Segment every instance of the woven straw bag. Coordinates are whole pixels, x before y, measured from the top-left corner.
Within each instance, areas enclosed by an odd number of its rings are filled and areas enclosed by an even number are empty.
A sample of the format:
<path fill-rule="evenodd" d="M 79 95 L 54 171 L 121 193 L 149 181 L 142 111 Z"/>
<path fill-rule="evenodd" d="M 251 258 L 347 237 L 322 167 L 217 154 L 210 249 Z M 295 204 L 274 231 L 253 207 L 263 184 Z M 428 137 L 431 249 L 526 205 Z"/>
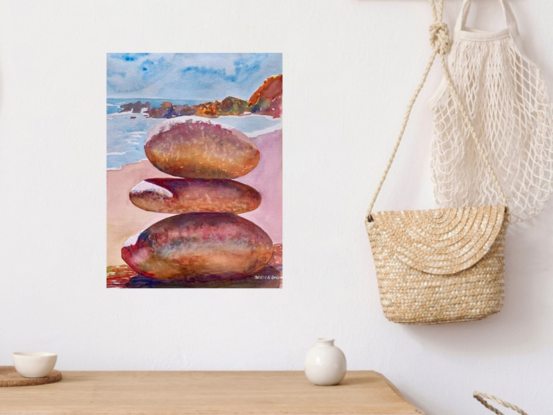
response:
<path fill-rule="evenodd" d="M 508 217 L 506 198 L 494 172 L 484 153 L 470 120 L 453 84 L 444 58 L 450 49 L 448 26 L 442 22 L 443 0 L 429 0 L 435 20 L 430 29 L 433 51 L 422 78 L 408 106 L 398 138 L 383 175 L 369 206 L 365 222 L 372 249 L 383 311 L 389 321 L 405 324 L 437 324 L 477 320 L 499 312 L 503 306 L 504 296 L 504 251 Z M 425 82 L 436 55 L 440 56 L 444 76 L 477 149 L 501 197 L 502 204 L 495 206 L 465 207 L 419 211 L 389 211 L 372 213 L 373 207 L 395 156 L 408 121 L 411 110 Z"/>
<path fill-rule="evenodd" d="M 504 401 L 494 396 L 479 392 L 474 392 L 473 397 L 479 401 L 480 403 L 493 412 L 498 415 L 503 415 L 503 413 L 489 404 L 486 400 L 490 400 L 500 404 L 505 407 L 517 412 L 522 415 L 529 415 L 520 408 L 514 405 Z"/>

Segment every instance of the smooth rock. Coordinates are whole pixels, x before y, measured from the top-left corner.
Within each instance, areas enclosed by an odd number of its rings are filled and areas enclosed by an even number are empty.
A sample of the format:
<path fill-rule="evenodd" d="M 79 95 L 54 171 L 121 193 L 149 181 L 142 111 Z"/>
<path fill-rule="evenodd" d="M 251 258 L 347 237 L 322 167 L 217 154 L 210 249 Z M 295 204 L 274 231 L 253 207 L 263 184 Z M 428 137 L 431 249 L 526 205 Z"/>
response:
<path fill-rule="evenodd" d="M 256 167 L 260 158 L 260 153 L 254 142 L 240 131 L 201 121 L 173 119 L 163 122 L 154 127 L 149 133 L 144 148 L 147 157 L 156 168 L 170 175 L 187 178 L 226 179 L 236 178 L 245 175 Z"/>
<path fill-rule="evenodd" d="M 232 180 L 220 179 L 185 179 L 153 178 L 141 182 L 130 191 L 129 198 L 134 205 L 147 211 L 175 214 L 193 212 L 219 212 L 242 213 L 254 210 L 261 204 L 261 196 L 258 191 L 247 185 Z"/>
<path fill-rule="evenodd" d="M 264 268 L 271 258 L 273 251 L 273 244 L 269 236 L 255 224 L 237 215 L 230 213 L 195 212 L 173 216 L 160 221 L 128 240 L 121 252 L 123 260 L 138 273 L 149 277 L 166 279 L 214 275 L 225 277 L 252 275 Z"/>
<path fill-rule="evenodd" d="M 267 115 L 277 118 L 281 117 L 282 111 L 283 76 L 282 74 L 274 76 L 268 78 L 264 81 L 263 85 L 258 88 L 251 97 L 248 102 L 249 107 L 252 113 Z"/>

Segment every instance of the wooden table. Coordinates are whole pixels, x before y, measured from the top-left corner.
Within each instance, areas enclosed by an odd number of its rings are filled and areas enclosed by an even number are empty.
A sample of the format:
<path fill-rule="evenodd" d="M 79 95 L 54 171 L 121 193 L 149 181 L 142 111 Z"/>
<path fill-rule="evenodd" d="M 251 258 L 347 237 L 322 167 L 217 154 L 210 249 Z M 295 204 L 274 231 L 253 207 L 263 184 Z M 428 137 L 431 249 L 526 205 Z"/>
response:
<path fill-rule="evenodd" d="M 300 415 L 307 414 L 328 415 L 339 414 L 374 415 L 420 415 L 424 413 L 406 401 L 395 387 L 380 374 L 370 371 L 349 372 L 341 385 L 329 387 L 315 386 L 309 383 L 303 372 L 69 372 L 63 372 L 62 382 L 39 386 L 0 388 L 0 414 L 84 414 L 203 415 L 236 415 L 240 414 L 261 415 Z"/>

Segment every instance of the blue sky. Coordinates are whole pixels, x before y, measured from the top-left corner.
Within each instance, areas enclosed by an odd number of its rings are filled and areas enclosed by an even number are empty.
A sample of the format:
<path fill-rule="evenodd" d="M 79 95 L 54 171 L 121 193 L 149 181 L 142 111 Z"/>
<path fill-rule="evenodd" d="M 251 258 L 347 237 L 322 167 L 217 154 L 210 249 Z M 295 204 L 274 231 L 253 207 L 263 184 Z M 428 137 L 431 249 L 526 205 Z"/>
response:
<path fill-rule="evenodd" d="M 116 53 L 107 55 L 107 98 L 168 98 L 209 100 L 222 99 L 228 96 L 248 99 L 267 77 L 282 73 L 282 54 L 270 54 L 248 53 L 241 54 L 221 53 L 193 53 L 163 54 L 137 53 Z"/>

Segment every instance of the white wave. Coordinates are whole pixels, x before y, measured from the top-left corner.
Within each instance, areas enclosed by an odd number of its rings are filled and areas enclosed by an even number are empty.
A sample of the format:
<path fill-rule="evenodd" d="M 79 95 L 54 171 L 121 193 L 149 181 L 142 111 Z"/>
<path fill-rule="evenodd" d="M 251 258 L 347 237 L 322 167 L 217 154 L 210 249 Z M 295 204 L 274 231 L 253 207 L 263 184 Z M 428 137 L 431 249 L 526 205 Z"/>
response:
<path fill-rule="evenodd" d="M 107 153 L 107 156 L 124 155 L 128 153 L 127 152 L 111 152 Z"/>
<path fill-rule="evenodd" d="M 120 112 L 109 114 L 107 114 L 107 118 L 110 119 L 128 116 L 129 114 L 133 114 L 131 109 L 128 111 Z M 134 114 L 136 114 L 135 112 Z"/>
<path fill-rule="evenodd" d="M 256 137 L 260 135 L 271 133 L 282 129 L 282 125 L 278 124 L 276 125 L 259 130 L 247 133 L 244 134 L 250 138 L 255 137 Z"/>
<path fill-rule="evenodd" d="M 119 167 L 107 167 L 106 169 L 109 171 L 118 171 L 122 169 L 124 167 L 130 165 L 137 164 L 145 160 L 147 160 L 147 158 L 144 158 L 137 161 L 127 163 Z"/>

